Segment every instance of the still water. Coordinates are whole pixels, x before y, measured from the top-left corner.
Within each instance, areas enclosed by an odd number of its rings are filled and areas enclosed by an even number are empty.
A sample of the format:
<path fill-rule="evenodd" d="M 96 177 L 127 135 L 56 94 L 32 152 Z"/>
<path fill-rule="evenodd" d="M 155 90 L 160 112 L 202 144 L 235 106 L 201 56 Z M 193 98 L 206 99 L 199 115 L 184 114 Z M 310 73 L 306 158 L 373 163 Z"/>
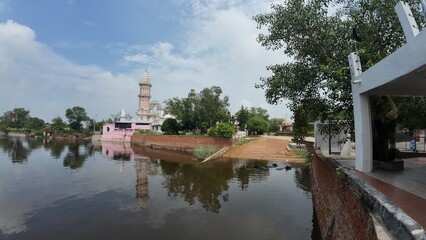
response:
<path fill-rule="evenodd" d="M 283 166 L 283 162 L 252 161 L 219 159 L 201 165 L 186 155 L 145 149 L 127 144 L 114 144 L 110 143 L 99 146 L 83 142 L 48 142 L 40 140 L 17 138 L 0 138 L 0 239 L 222 239 L 317 239 L 317 229 L 309 187 L 309 171 L 302 166 L 295 166 L 290 170 L 280 170 Z M 278 168 L 271 167 L 273 163 L 278 164 Z"/>

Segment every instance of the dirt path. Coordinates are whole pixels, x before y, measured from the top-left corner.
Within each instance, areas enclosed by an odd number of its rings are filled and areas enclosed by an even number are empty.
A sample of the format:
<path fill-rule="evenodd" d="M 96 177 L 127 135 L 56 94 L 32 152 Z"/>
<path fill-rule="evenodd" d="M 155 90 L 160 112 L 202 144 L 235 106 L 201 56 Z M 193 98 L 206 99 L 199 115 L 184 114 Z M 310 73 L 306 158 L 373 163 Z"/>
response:
<path fill-rule="evenodd" d="M 251 142 L 244 144 L 240 146 L 235 146 L 230 149 L 222 155 L 222 157 L 229 158 L 247 159 L 262 160 L 287 160 L 290 162 L 304 162 L 306 159 L 298 157 L 294 152 L 288 151 L 287 146 L 290 141 L 290 138 L 280 137 L 259 137 L 259 138 Z"/>

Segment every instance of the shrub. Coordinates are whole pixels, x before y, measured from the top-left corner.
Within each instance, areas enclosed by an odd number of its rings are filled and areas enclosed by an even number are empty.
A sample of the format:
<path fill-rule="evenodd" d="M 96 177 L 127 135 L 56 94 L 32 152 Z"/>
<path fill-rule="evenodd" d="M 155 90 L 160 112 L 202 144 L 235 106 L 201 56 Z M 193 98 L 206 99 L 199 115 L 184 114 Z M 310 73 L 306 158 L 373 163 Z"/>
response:
<path fill-rule="evenodd" d="M 180 128 L 179 124 L 176 119 L 171 118 L 167 118 L 163 123 L 161 127 L 161 131 L 162 131 L 166 134 L 178 134 Z"/>
<path fill-rule="evenodd" d="M 210 145 L 206 145 L 208 146 L 203 146 L 197 147 L 195 148 L 193 153 L 196 158 L 200 159 L 204 159 L 209 156 L 210 156 L 218 151 L 217 150 L 214 146 Z"/>
<path fill-rule="evenodd" d="M 218 125 L 209 129 L 209 136 L 217 136 L 221 137 L 230 138 L 236 133 L 236 129 L 235 126 L 228 123 L 219 123 Z"/>
<path fill-rule="evenodd" d="M 155 134 L 155 133 L 151 131 L 140 130 L 136 133 L 144 135 L 151 135 Z"/>

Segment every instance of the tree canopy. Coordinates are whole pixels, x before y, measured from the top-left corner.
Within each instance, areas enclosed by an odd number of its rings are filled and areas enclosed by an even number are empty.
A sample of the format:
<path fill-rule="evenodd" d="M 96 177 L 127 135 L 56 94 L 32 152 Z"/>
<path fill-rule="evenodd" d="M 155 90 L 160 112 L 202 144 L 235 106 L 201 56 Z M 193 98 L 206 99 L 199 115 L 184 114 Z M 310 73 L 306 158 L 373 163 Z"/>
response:
<path fill-rule="evenodd" d="M 231 116 L 228 109 L 229 105 L 229 100 L 227 96 L 221 97 L 222 91 L 220 87 L 214 86 L 209 88 L 205 88 L 197 94 L 192 88 L 186 98 L 181 99 L 176 97 L 165 101 L 165 112 L 174 115 L 180 123 L 183 129 L 188 131 L 198 129 L 205 133 L 207 129 L 213 126 L 218 122 L 228 122 Z"/>
<path fill-rule="evenodd" d="M 25 109 L 26 108 L 14 108 L 13 110 L 5 112 L 0 118 L 0 121 L 4 127 L 9 128 L 15 128 L 17 129 L 24 128 L 25 123 L 30 119 L 30 111 Z"/>
<path fill-rule="evenodd" d="M 282 49 L 284 53 L 291 57 L 292 61 L 285 63 L 272 65 L 267 67 L 273 74 L 268 77 L 263 77 L 256 86 L 265 90 L 265 95 L 268 102 L 274 104 L 284 99 L 290 100 L 289 107 L 295 115 L 304 116 L 295 120 L 295 130 L 300 126 L 305 126 L 309 121 L 318 120 L 336 120 L 343 119 L 351 121 L 350 127 L 353 131 L 353 112 L 350 75 L 346 56 L 351 52 L 358 51 L 364 71 L 400 47 L 405 41 L 402 29 L 394 10 L 397 0 L 388 1 L 370 0 L 371 1 L 351 0 L 287 0 L 280 4 L 272 4 L 270 13 L 260 14 L 253 18 L 258 24 L 258 28 L 267 27 L 268 33 L 259 35 L 258 40 L 266 49 L 277 50 Z M 404 124 L 404 119 L 416 117 L 412 116 L 402 117 L 406 112 L 401 109 L 410 109 L 413 105 L 412 98 L 377 96 L 371 98 L 371 104 L 374 128 L 373 151 L 375 159 L 386 157 L 386 152 L 388 148 L 389 133 L 397 123 Z M 417 22 L 421 22 L 420 12 L 418 1 L 408 0 Z M 419 104 L 425 104 L 424 98 L 415 98 L 414 103 Z M 330 5 L 335 11 L 330 11 Z"/>
<path fill-rule="evenodd" d="M 69 123 L 69 127 L 74 130 L 77 131 L 81 131 L 83 126 L 82 123 L 89 120 L 89 118 L 87 115 L 86 111 L 83 107 L 77 106 L 73 107 L 66 110 L 65 115 L 67 118 Z"/>

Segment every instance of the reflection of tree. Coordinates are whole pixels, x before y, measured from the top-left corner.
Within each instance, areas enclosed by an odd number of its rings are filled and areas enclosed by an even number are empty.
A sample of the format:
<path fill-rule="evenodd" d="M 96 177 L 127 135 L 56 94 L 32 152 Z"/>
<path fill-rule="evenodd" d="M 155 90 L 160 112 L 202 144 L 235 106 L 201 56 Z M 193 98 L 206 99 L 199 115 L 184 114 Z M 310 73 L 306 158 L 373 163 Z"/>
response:
<path fill-rule="evenodd" d="M 181 196 L 191 205 L 198 201 L 204 209 L 211 212 L 218 213 L 221 207 L 221 202 L 220 197 L 224 201 L 228 201 L 229 195 L 225 192 L 229 189 L 228 181 L 234 177 L 234 174 L 231 168 L 222 169 L 215 169 L 172 163 L 161 161 L 160 163 L 164 177 L 163 185 L 167 189 L 169 196 Z"/>
<path fill-rule="evenodd" d="M 0 138 L 0 145 L 2 146 L 3 152 L 7 153 L 10 158 L 12 161 L 12 163 L 23 163 L 27 161 L 28 157 L 31 152 L 31 150 L 28 145 L 26 146 L 25 147 L 23 141 L 26 139 L 16 138 Z"/>
<path fill-rule="evenodd" d="M 66 145 L 64 142 L 56 141 L 54 143 L 50 145 L 51 147 L 50 146 L 51 151 L 50 155 L 55 158 L 58 159 L 60 158 L 62 154 L 65 149 Z"/>
<path fill-rule="evenodd" d="M 250 173 L 253 171 L 245 166 L 244 166 L 235 170 L 236 178 L 237 178 L 239 183 L 239 188 L 240 186 L 241 190 L 246 190 L 248 186 L 250 177 Z"/>
<path fill-rule="evenodd" d="M 77 169 L 82 167 L 86 159 L 93 154 L 93 146 L 87 144 L 87 143 L 74 142 L 68 144 L 68 152 L 64 158 L 63 163 L 64 166 L 73 169 Z M 84 150 L 84 152 L 80 151 Z"/>
<path fill-rule="evenodd" d="M 298 187 L 303 190 L 307 192 L 309 192 L 311 191 L 310 180 L 310 175 L 309 177 L 310 170 L 308 166 L 304 166 L 300 168 L 295 170 L 295 182 L 297 186 Z"/>

